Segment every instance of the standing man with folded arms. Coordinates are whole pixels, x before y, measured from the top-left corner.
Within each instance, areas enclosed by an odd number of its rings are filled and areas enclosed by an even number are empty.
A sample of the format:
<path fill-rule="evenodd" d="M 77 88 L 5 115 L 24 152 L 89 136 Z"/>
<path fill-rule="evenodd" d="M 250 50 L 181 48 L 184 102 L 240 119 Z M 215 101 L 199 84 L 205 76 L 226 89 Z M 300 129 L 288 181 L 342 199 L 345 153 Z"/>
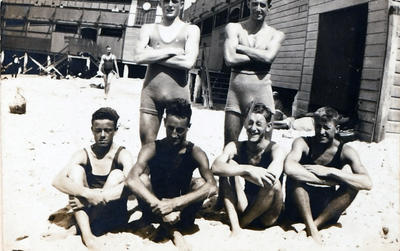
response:
<path fill-rule="evenodd" d="M 200 32 L 199 28 L 195 25 L 188 24 L 182 21 L 179 16 L 183 6 L 183 1 L 179 0 L 161 0 L 160 3 L 162 9 L 163 17 L 162 22 L 158 24 L 144 24 L 140 31 L 139 40 L 136 46 L 134 59 L 135 63 L 148 65 L 141 95 L 140 114 L 140 126 L 139 124 L 140 136 L 142 145 L 153 142 L 156 138 L 158 133 L 163 113 L 165 108 L 168 103 L 177 98 L 181 98 L 190 101 L 190 94 L 186 71 L 193 67 L 197 59 L 199 48 Z"/>

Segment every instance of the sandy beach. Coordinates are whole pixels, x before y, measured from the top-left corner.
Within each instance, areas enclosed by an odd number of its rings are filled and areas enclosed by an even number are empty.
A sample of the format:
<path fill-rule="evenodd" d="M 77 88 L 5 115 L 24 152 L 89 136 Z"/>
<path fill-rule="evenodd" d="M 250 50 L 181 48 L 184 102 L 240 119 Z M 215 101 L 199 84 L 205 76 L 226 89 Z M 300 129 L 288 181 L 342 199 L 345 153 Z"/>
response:
<path fill-rule="evenodd" d="M 90 84 L 98 84 L 102 82 L 102 78 L 57 80 L 39 76 L 20 76 L 16 79 L 7 78 L 0 83 L 1 91 L 2 202 L 3 250 L 86 250 L 78 235 L 70 235 L 62 239 L 44 238 L 44 234 L 50 231 L 65 231 L 60 227 L 56 226 L 48 221 L 49 215 L 67 204 L 67 196 L 51 186 L 52 180 L 58 171 L 63 168 L 73 153 L 79 149 L 93 142 L 90 127 L 91 114 L 100 107 L 109 106 L 117 110 L 120 116 L 119 130 L 115 137 L 116 142 L 126 147 L 136 159 L 140 147 L 139 132 L 139 105 L 142 79 L 114 79 L 112 83 L 109 98 L 104 100 L 104 90 L 90 87 Z M 321 230 L 324 242 L 322 247 L 306 236 L 303 224 L 295 224 L 293 228 L 284 229 L 278 225 L 262 231 L 246 229 L 240 238 L 229 239 L 229 225 L 217 219 L 197 218 L 195 222 L 200 230 L 185 237 L 194 250 L 399 250 L 400 232 L 399 187 L 399 166 L 400 138 L 388 135 L 385 140 L 379 143 L 368 143 L 356 141 L 350 143 L 358 152 L 373 181 L 372 191 L 361 191 L 353 203 L 340 218 L 337 225 Z M 192 118 L 192 125 L 187 138 L 201 147 L 206 153 L 211 164 L 222 149 L 224 112 L 205 109 L 199 105 L 195 105 Z M 105 244 L 105 250 L 176 250 L 171 241 L 163 243 L 155 243 L 130 232 L 106 233 L 101 239 Z M 27 103 L 26 115 L 9 114 L 8 104 L 12 102 L 17 86 L 21 88 Z M 287 130 L 274 130 L 273 140 L 279 143 L 288 151 L 294 138 L 307 133 Z M 165 136 L 164 128 L 161 127 L 158 138 Z"/>

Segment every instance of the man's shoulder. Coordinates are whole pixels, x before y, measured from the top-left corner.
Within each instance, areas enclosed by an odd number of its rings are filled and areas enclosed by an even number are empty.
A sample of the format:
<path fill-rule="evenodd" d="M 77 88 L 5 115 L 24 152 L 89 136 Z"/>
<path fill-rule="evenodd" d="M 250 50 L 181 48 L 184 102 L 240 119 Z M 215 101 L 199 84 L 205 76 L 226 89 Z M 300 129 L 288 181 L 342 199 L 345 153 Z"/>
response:
<path fill-rule="evenodd" d="M 143 24 L 141 28 L 141 30 L 144 30 L 149 31 L 153 29 L 155 29 L 153 28 L 157 25 L 154 23 L 150 23 L 152 24 Z"/>
<path fill-rule="evenodd" d="M 235 33 L 239 32 L 239 29 L 242 29 L 242 25 L 239 23 L 234 23 L 230 22 L 232 23 L 228 23 L 225 28 L 226 31 L 229 32 L 235 32 Z"/>

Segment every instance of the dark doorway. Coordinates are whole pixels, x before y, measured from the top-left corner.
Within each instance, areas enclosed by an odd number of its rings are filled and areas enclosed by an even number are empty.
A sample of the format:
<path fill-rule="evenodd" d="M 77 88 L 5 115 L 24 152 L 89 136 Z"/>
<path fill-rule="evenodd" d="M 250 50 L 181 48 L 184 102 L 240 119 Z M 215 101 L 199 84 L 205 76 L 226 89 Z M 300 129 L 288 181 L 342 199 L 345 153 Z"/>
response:
<path fill-rule="evenodd" d="M 367 23 L 368 11 L 368 3 L 321 14 L 319 15 L 319 27 L 317 47 L 313 77 L 309 110 L 313 111 L 322 106 L 330 106 L 336 109 L 342 114 L 354 118 L 356 114 L 356 109 L 360 86 L 360 81 L 363 63 Z"/>
<path fill-rule="evenodd" d="M 81 35 L 83 39 L 87 39 L 91 40 L 95 42 L 97 41 L 97 30 L 92 28 L 82 28 L 81 31 Z"/>

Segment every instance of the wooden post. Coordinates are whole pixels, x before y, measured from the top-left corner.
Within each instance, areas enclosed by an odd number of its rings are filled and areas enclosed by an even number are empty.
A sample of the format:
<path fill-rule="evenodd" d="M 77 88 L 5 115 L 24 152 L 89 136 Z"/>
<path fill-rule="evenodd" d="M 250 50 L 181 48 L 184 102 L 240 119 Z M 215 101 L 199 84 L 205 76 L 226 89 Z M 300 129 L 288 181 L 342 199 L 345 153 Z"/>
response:
<path fill-rule="evenodd" d="M 398 25 L 400 25 L 400 6 L 390 6 L 389 11 L 389 19 L 388 32 L 387 47 L 384 67 L 384 71 L 378 106 L 377 108 L 376 123 L 374 130 L 373 141 L 378 142 L 384 139 L 385 131 L 386 130 L 385 126 L 388 120 L 390 105 L 391 90 L 394 82 L 394 78 L 396 63 L 396 55 L 399 45 L 399 39 L 396 34 L 398 34 L 396 30 Z"/>

